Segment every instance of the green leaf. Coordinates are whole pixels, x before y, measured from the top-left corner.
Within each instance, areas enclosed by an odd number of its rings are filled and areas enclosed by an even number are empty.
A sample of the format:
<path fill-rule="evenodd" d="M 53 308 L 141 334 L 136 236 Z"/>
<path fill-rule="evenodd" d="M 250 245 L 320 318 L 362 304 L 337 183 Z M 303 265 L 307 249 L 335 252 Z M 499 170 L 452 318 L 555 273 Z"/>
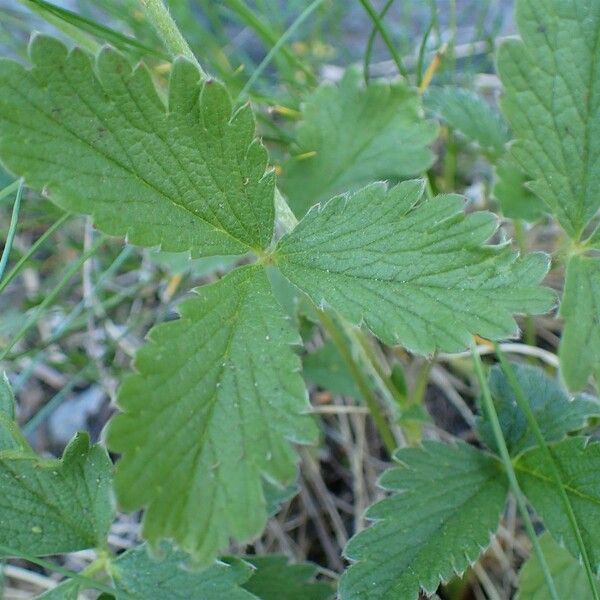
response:
<path fill-rule="evenodd" d="M 590 595 L 590 586 L 584 569 L 581 564 L 556 542 L 547 532 L 538 539 L 556 587 L 559 598 L 585 599 Z M 548 590 L 541 567 L 536 555 L 533 553 L 521 569 L 519 576 L 519 590 L 515 600 L 548 600 Z"/>
<path fill-rule="evenodd" d="M 355 536 L 345 548 L 348 559 L 360 561 L 348 570 L 341 579 L 340 590 L 342 600 L 417 600 L 421 588 L 432 595 L 440 583 L 460 574 L 475 561 L 486 546 L 496 528 L 506 500 L 508 485 L 499 460 L 463 443 L 451 445 L 427 441 L 422 448 L 409 448 L 398 451 L 396 458 L 403 465 L 386 472 L 381 481 L 382 487 L 396 494 L 372 506 L 366 516 L 376 521 L 374 525 Z"/>
<path fill-rule="evenodd" d="M 499 48 L 498 68 L 505 90 L 501 106 L 517 141 L 511 150 L 523 170 L 532 177 L 531 189 L 545 201 L 570 236 L 577 238 L 600 207 L 600 179 L 597 175 L 600 156 L 600 70 L 596 67 L 600 62 L 600 45 L 598 39 L 600 28 L 600 4 L 587 0 L 517 0 L 516 17 L 522 40 L 508 40 Z"/>
<path fill-rule="evenodd" d="M 4 372 L 0 377 L 0 451 L 12 449 L 27 448 L 28 444 L 24 439 L 15 420 L 15 401 L 14 394 L 6 373 Z"/>
<path fill-rule="evenodd" d="M 327 342 L 315 351 L 305 356 L 303 362 L 303 369 L 305 377 L 308 381 L 333 393 L 352 397 L 360 400 L 362 397 L 355 383 L 349 370 L 336 347 L 332 342 Z"/>
<path fill-rule="evenodd" d="M 593 569 L 597 571 L 600 564 L 600 443 L 590 443 L 584 438 L 570 438 L 549 447 L 557 464 L 565 490 L 572 506 L 576 521 Z M 563 543 L 573 556 L 579 557 L 579 551 L 573 529 L 566 512 L 560 494 L 552 476 L 552 470 L 545 458 L 543 451 L 535 447 L 522 455 L 515 464 L 515 470 L 523 491 L 553 537 Z"/>
<path fill-rule="evenodd" d="M 499 160 L 496 169 L 496 178 L 492 193 L 500 205 L 501 211 L 505 217 L 513 219 L 522 219 L 529 222 L 533 222 L 541 218 L 546 212 L 546 208 L 542 200 L 527 188 L 528 177 L 522 172 L 512 155 L 508 154 Z"/>
<path fill-rule="evenodd" d="M 8 419 L 13 420 L 15 419 L 15 400 L 13 391 L 5 371 L 0 376 L 0 414 Z"/>
<path fill-rule="evenodd" d="M 540 254 L 530 254 L 521 259 L 505 245 L 495 246 L 483 245 L 495 232 L 497 225 L 493 214 L 482 212 L 466 215 L 463 211 L 464 199 L 456 195 L 446 195 L 422 202 L 423 183 L 409 180 L 387 191 L 385 185 L 373 184 L 354 194 L 335 197 L 323 206 L 313 208 L 292 232 L 281 240 L 276 258 L 283 274 L 310 297 L 318 305 L 329 305 L 352 323 L 364 322 L 370 330 L 388 344 L 402 344 L 412 351 L 427 354 L 437 349 L 456 351 L 468 346 L 472 333 L 493 339 L 516 335 L 518 330 L 512 315 L 516 313 L 538 313 L 547 311 L 553 305 L 553 293 L 548 289 L 536 287 L 547 271 L 548 259 Z"/>
<path fill-rule="evenodd" d="M 80 585 L 75 581 L 67 580 L 56 587 L 36 597 L 35 600 L 78 600 Z"/>
<path fill-rule="evenodd" d="M 583 393 L 571 399 L 558 380 L 548 377 L 542 369 L 528 365 L 512 363 L 512 368 L 519 384 L 523 390 L 546 442 L 560 441 L 569 433 L 583 429 L 589 418 L 600 416 L 600 401 Z M 537 446 L 537 442 L 534 434 L 529 427 L 525 416 L 519 407 L 513 390 L 500 367 L 496 366 L 490 370 L 489 384 L 508 450 L 513 456 L 528 448 Z M 496 445 L 491 425 L 485 416 L 480 422 L 478 429 L 482 438 L 489 447 L 497 451 Z"/>
<path fill-rule="evenodd" d="M 181 319 L 153 328 L 149 344 L 138 353 L 135 363 L 138 374 L 124 380 L 118 402 L 124 413 L 113 419 L 108 430 L 109 447 L 124 454 L 117 466 L 116 485 L 118 497 L 125 510 L 147 507 L 143 527 L 144 537 L 155 545 L 160 538 L 172 538 L 198 562 L 208 565 L 231 539 L 249 540 L 261 532 L 267 521 L 267 509 L 261 478 L 283 485 L 295 479 L 297 458 L 290 442 L 308 443 L 317 435 L 313 418 L 305 414 L 309 407 L 300 369 L 300 359 L 289 346 L 300 342 L 273 296 L 263 268 L 257 265 L 238 268 L 217 283 L 196 289 L 198 296 L 181 304 Z"/>
<path fill-rule="evenodd" d="M 442 88 L 436 87 L 429 88 L 424 98 L 425 107 L 439 116 L 453 129 L 458 131 L 471 141 L 475 142 L 484 150 L 498 155 L 503 153 L 505 144 L 509 141 L 509 133 L 506 124 L 499 113 L 479 95 L 470 90 L 450 86 Z"/>
<path fill-rule="evenodd" d="M 200 570 L 185 564 L 189 557 L 183 553 L 174 551 L 163 545 L 161 549 L 161 556 L 154 558 L 150 556 L 144 544 L 126 552 L 111 563 L 110 570 L 117 592 L 117 600 L 179 600 L 256 600 L 254 596 L 240 586 L 251 576 L 252 570 L 250 566 L 238 559 L 232 559 L 231 564 L 219 562 Z"/>
<path fill-rule="evenodd" d="M 580 389 L 586 386 L 591 372 L 600 376 L 600 259 L 576 255 L 571 258 L 567 266 L 565 287 L 559 315 L 564 319 L 564 325 L 559 352 L 561 372 L 570 389 Z"/>
<path fill-rule="evenodd" d="M 433 163 L 433 155 L 427 146 L 435 139 L 438 130 L 434 123 L 424 121 L 418 93 L 403 82 L 390 83 L 374 82 L 364 87 L 358 70 L 349 70 L 337 86 L 326 84 L 319 87 L 308 99 L 303 107 L 302 121 L 298 127 L 296 155 L 284 165 L 281 185 L 295 214 L 300 218 L 313 205 L 336 194 L 357 188 L 374 180 L 392 178 L 404 178 L 420 174 Z"/>
<path fill-rule="evenodd" d="M 232 114 L 231 102 L 225 88 L 214 80 L 202 84 L 197 69 L 181 57 L 174 62 L 166 101 L 155 88 L 149 71 L 142 64 L 133 69 L 124 57 L 108 46 L 102 49 L 94 64 L 80 48 L 68 53 L 63 45 L 50 37 L 36 36 L 30 44 L 31 71 L 10 60 L 0 61 L 0 158 L 10 171 L 24 177 L 29 186 L 44 190 L 51 199 L 66 210 L 93 215 L 98 228 L 112 235 L 127 236 L 130 242 L 144 246 L 161 245 L 165 251 L 192 251 L 193 255 L 231 255 L 267 247 L 272 237 L 274 213 L 274 175 L 265 173 L 267 152 L 254 138 L 254 121 L 249 105 Z"/>
<path fill-rule="evenodd" d="M 37 556 L 70 552 L 104 545 L 113 516 L 111 489 L 112 465 L 105 450 L 98 445 L 90 446 L 88 434 L 78 433 L 65 450 L 61 460 L 48 460 L 37 457 L 29 450 L 0 450 L 0 545 L 16 551 Z"/>
<path fill-rule="evenodd" d="M 327 600 L 333 597 L 333 589 L 327 584 L 314 581 L 316 567 L 310 563 L 294 564 L 288 564 L 288 560 L 285 556 L 277 555 L 266 555 L 262 556 L 245 556 L 244 560 L 257 568 L 252 577 L 242 586 L 261 600 Z"/>

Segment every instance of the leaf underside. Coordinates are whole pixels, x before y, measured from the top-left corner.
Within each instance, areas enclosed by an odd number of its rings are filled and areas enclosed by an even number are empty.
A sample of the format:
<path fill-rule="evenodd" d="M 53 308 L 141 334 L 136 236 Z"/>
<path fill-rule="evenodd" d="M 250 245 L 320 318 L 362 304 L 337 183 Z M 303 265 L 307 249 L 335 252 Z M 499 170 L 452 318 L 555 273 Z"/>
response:
<path fill-rule="evenodd" d="M 112 465 L 105 450 L 98 445 L 90 446 L 88 434 L 80 433 L 68 445 L 61 460 L 45 460 L 22 448 L 0 450 L 0 546 L 4 545 L 15 551 L 38 556 L 71 552 L 104 545 L 113 516 L 111 489 Z"/>
<path fill-rule="evenodd" d="M 506 500 L 507 483 L 498 460 L 461 442 L 455 446 L 436 442 L 427 442 L 420 448 L 401 449 L 396 456 L 403 466 L 386 471 L 380 485 L 396 494 L 372 506 L 366 515 L 376 523 L 356 536 L 346 546 L 345 553 L 349 559 L 357 561 L 342 577 L 340 588 L 342 600 L 418 600 L 420 588 L 432 595 L 440 583 L 460 574 L 476 560 L 496 529 Z"/>
<path fill-rule="evenodd" d="M 436 124 L 424 121 L 418 93 L 403 82 L 391 83 L 373 82 L 364 88 L 359 71 L 350 68 L 337 86 L 326 84 L 320 86 L 307 100 L 303 106 L 302 120 L 297 130 L 297 146 L 295 154 L 283 167 L 282 187 L 295 214 L 301 218 L 311 206 L 336 194 L 360 187 L 375 180 L 391 178 L 395 179 L 415 176 L 426 170 L 433 163 L 433 155 L 428 146 L 437 136 Z"/>
<path fill-rule="evenodd" d="M 354 194 L 335 197 L 324 205 L 313 208 L 292 232 L 281 240 L 275 256 L 282 273 L 318 305 L 328 305 L 354 324 L 363 323 L 385 343 L 402 345 L 414 352 L 426 354 L 435 350 L 458 351 L 468 346 L 472 333 L 495 340 L 516 335 L 518 330 L 512 315 L 517 312 L 535 314 L 547 311 L 555 301 L 551 290 L 536 287 L 548 269 L 547 258 L 539 253 L 520 258 L 506 246 L 484 245 L 497 229 L 496 219 L 490 213 L 480 212 L 464 215 L 464 198 L 456 195 L 446 195 L 422 202 L 423 187 L 420 181 L 407 181 L 389 190 L 382 184 L 373 184 Z"/>
<path fill-rule="evenodd" d="M 274 175 L 265 173 L 267 153 L 254 138 L 255 122 L 249 105 L 233 113 L 226 88 L 214 81 L 201 83 L 198 69 L 184 59 L 175 59 L 165 100 L 155 87 L 149 72 L 142 64 L 133 69 L 124 57 L 110 47 L 102 48 L 93 65 L 89 56 L 78 48 L 70 52 L 59 42 L 46 36 L 34 36 L 30 45 L 31 71 L 11 60 L 0 60 L 0 159 L 9 171 L 23 177 L 29 186 L 42 190 L 64 210 L 93 215 L 96 227 L 112 235 L 127 236 L 132 243 L 144 246 L 159 246 L 168 251 L 192 251 L 192 255 L 219 255 L 242 254 L 250 249 L 265 248 L 272 238 L 274 211 Z"/>
<path fill-rule="evenodd" d="M 143 530 L 145 538 L 154 544 L 161 538 L 173 538 L 199 562 L 210 563 L 231 539 L 248 540 L 259 534 L 267 522 L 267 508 L 261 479 L 283 486 L 296 476 L 296 455 L 290 442 L 310 443 L 317 432 L 312 418 L 304 414 L 309 409 L 299 361 L 291 346 L 300 342 L 273 296 L 262 266 L 240 267 L 215 284 L 196 289 L 198 296 L 181 304 L 181 319 L 153 328 L 148 345 L 139 352 L 134 365 L 139 373 L 125 380 L 119 395 L 119 405 L 124 412 L 113 419 L 108 430 L 109 447 L 124 454 L 117 466 L 115 483 L 120 501 L 126 509 L 146 508 Z"/>
<path fill-rule="evenodd" d="M 517 141 L 511 150 L 523 170 L 533 179 L 531 187 L 548 205 L 570 236 L 578 237 L 600 206 L 600 179 L 597 175 L 600 167 L 600 40 L 600 4 L 595 0 L 518 0 L 516 18 L 522 40 L 508 40 L 499 48 L 498 68 L 505 90 L 501 106 Z"/>

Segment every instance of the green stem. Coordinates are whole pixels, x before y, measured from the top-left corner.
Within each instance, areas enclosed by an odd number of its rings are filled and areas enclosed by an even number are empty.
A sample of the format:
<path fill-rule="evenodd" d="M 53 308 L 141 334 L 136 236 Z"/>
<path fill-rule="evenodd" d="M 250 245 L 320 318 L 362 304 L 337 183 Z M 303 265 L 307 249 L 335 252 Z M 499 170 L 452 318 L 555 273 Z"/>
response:
<path fill-rule="evenodd" d="M 400 391 L 395 384 L 392 379 L 390 370 L 387 364 L 382 364 L 383 359 L 378 356 L 374 348 L 368 335 L 360 329 L 356 329 L 353 333 L 353 338 L 362 351 L 366 361 L 377 378 L 393 402 L 402 410 L 406 409 L 408 400 L 405 394 Z"/>
<path fill-rule="evenodd" d="M 53 11 L 48 10 L 50 7 L 43 6 L 47 3 L 41 3 L 30 0 L 18 0 L 24 6 L 67 35 L 80 46 L 95 55 L 100 48 L 100 44 L 91 38 L 78 27 L 73 24 L 68 22 L 56 12 L 63 10 L 58 7 L 52 7 Z"/>
<path fill-rule="evenodd" d="M 259 65 L 254 71 L 239 94 L 238 101 L 246 96 L 258 78 L 288 40 L 305 20 L 325 1 L 323 0 L 314 0 L 296 19 L 277 41 L 272 47 Z"/>
<path fill-rule="evenodd" d="M 369 0 L 360 0 L 361 4 L 371 19 L 375 27 L 379 32 L 389 52 L 401 75 L 406 79 L 408 79 L 408 72 L 405 67 L 399 54 L 394 45 L 388 32 L 379 16 L 371 4 Z"/>
<path fill-rule="evenodd" d="M 348 347 L 348 341 L 346 340 L 342 331 L 332 317 L 324 310 L 317 309 L 322 324 L 348 367 L 353 378 L 366 403 L 381 438 L 389 454 L 392 455 L 397 447 L 396 441 L 392 431 L 389 426 L 385 416 L 382 410 L 377 397 L 373 392 L 367 378 L 359 366 L 354 359 Z"/>
<path fill-rule="evenodd" d="M 23 188 L 23 183 L 21 179 L 20 182 L 13 207 L 10 225 L 0 261 L 0 282 L 1 282 L 12 248 L 17 227 Z"/>
<path fill-rule="evenodd" d="M 65 213 L 51 226 L 46 231 L 43 235 L 39 237 L 36 241 L 30 248 L 9 271 L 4 279 L 0 278 L 0 293 L 5 289 L 31 257 L 44 242 L 71 216 L 70 213 Z"/>
<path fill-rule="evenodd" d="M 513 224 L 515 238 L 520 252 L 524 256 L 528 251 L 528 245 L 522 220 L 518 219 L 514 219 Z M 526 344 L 534 346 L 536 341 L 535 327 L 535 323 L 531 315 L 525 315 L 524 320 L 524 339 Z"/>
<path fill-rule="evenodd" d="M 246 5 L 242 0 L 225 0 L 225 4 L 233 11 L 255 31 L 263 41 L 263 42 L 272 46 L 276 45 L 279 39 L 278 34 L 270 28 L 266 22 L 255 15 L 251 8 Z M 288 47 L 284 45 L 280 50 L 288 62 L 303 72 L 309 80 L 315 82 L 316 78 L 312 72 Z"/>
<path fill-rule="evenodd" d="M 89 250 L 82 255 L 79 260 L 70 267 L 65 275 L 53 289 L 36 308 L 32 314 L 27 320 L 0 354 L 0 360 L 4 360 L 14 346 L 29 330 L 37 321 L 46 307 L 53 303 L 60 292 L 66 285 L 84 263 L 97 251 L 101 244 L 105 241 L 106 237 L 103 236 L 98 238 Z"/>
<path fill-rule="evenodd" d="M 372 52 L 375 38 L 378 28 L 374 25 L 369 36 L 363 62 L 363 74 L 365 83 L 368 84 L 370 76 L 369 72 Z M 387 0 L 387 1 L 378 16 L 380 20 L 384 18 L 387 12 L 395 0 Z"/>
<path fill-rule="evenodd" d="M 600 600 L 592 567 L 572 505 L 564 488 L 560 472 L 527 399 L 522 389 L 511 366 L 497 343 L 494 343 L 495 350 L 503 372 L 515 396 L 517 404 L 524 414 L 548 465 L 551 470 L 551 475 L 558 490 L 566 513 L 576 540 L 582 559 L 594 600 Z"/>
<path fill-rule="evenodd" d="M 518 482 L 507 446 L 483 370 L 483 365 L 474 341 L 471 341 L 471 349 L 475 370 L 482 393 L 482 403 L 490 421 L 493 433 L 509 482 L 512 491 L 515 498 L 528 535 L 530 539 L 539 562 L 552 600 L 560 600 L 550 571 L 537 537 L 528 510 L 526 500 Z"/>
<path fill-rule="evenodd" d="M 18 189 L 21 183 L 20 180 L 16 180 L 1 190 L 0 191 L 0 200 L 4 200 L 3 199 L 11 194 Z"/>
<path fill-rule="evenodd" d="M 59 573 L 76 581 L 81 582 L 82 586 L 95 589 L 106 593 L 113 597 L 116 589 L 86 575 L 91 574 L 96 571 L 89 569 L 97 562 L 102 561 L 103 567 L 106 563 L 106 558 L 100 557 L 87 568 L 91 571 L 85 574 L 74 572 L 55 563 L 14 549 L 0 544 L 0 552 L 5 555 L 12 557 L 16 557 L 20 558 L 49 570 Z"/>
<path fill-rule="evenodd" d="M 207 75 L 196 58 L 190 47 L 178 28 L 176 24 L 162 0 L 139 0 L 145 10 L 145 14 L 162 40 L 170 54 L 173 56 L 181 55 L 187 58 L 195 64 L 204 79 Z"/>

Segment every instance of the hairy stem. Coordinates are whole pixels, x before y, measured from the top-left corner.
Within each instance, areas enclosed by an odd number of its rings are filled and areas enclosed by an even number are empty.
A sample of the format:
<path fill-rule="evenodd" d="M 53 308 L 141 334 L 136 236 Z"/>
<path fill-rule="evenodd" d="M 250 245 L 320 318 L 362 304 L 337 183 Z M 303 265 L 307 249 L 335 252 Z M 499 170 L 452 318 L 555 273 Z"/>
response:
<path fill-rule="evenodd" d="M 190 47 L 178 28 L 176 24 L 162 0 L 140 0 L 146 16 L 153 26 L 163 42 L 169 53 L 173 56 L 181 55 L 187 58 L 195 64 L 204 79 L 207 75 L 196 58 Z"/>
<path fill-rule="evenodd" d="M 534 414 L 510 364 L 499 346 L 495 343 L 495 350 L 503 372 L 515 396 L 517 404 L 524 414 L 551 471 L 551 475 L 558 490 L 566 513 L 578 546 L 594 600 L 600 600 L 590 559 L 584 543 L 580 528 L 571 503 L 565 490 L 561 475 L 555 460 L 545 440 Z"/>
<path fill-rule="evenodd" d="M 497 414 L 483 370 L 483 365 L 474 341 L 471 341 L 471 351 L 475 370 L 481 390 L 483 407 L 489 418 L 497 447 L 508 478 L 511 489 L 516 501 L 528 535 L 530 539 L 539 562 L 552 600 L 560 600 L 554 582 L 534 528 L 529 514 L 525 497 L 519 485 Z"/>
<path fill-rule="evenodd" d="M 400 73 L 404 78 L 408 79 L 408 73 L 396 48 L 385 26 L 369 0 L 359 0 L 364 9 L 372 20 L 375 27 L 378 31 Z"/>
<path fill-rule="evenodd" d="M 340 353 L 366 403 L 374 423 L 385 446 L 391 456 L 397 447 L 395 438 L 380 405 L 379 400 L 372 390 L 367 377 L 354 359 L 349 348 L 349 344 L 342 330 L 331 316 L 324 310 L 317 309 L 321 323 L 327 332 Z"/>

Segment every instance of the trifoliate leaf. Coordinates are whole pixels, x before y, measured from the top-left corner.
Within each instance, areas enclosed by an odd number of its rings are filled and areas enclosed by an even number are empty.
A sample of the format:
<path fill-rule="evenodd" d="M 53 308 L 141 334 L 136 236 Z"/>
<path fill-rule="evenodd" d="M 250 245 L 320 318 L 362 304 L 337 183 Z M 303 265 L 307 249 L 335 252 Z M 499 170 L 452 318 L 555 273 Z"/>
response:
<path fill-rule="evenodd" d="M 515 219 L 522 219 L 529 222 L 533 222 L 539 219 L 547 212 L 547 208 L 540 198 L 528 189 L 526 185 L 529 179 L 521 170 L 513 157 L 508 153 L 498 161 L 496 168 L 496 179 L 493 189 L 493 194 L 499 204 L 503 215 L 508 218 Z"/>
<path fill-rule="evenodd" d="M 297 146 L 294 156 L 284 165 L 281 185 L 288 198 L 290 206 L 298 217 L 302 217 L 311 206 L 336 194 L 357 188 L 372 181 L 391 178 L 404 178 L 420 174 L 433 163 L 433 155 L 427 146 L 435 139 L 437 132 L 435 124 L 424 121 L 418 93 L 403 82 L 390 83 L 373 82 L 364 88 L 359 71 L 349 70 L 337 86 L 325 84 L 318 88 L 303 106 L 303 119 L 297 130 Z"/>
<path fill-rule="evenodd" d="M 348 570 L 341 579 L 340 592 L 342 600 L 417 600 L 421 588 L 431 595 L 441 582 L 461 573 L 476 560 L 496 529 L 506 500 L 508 485 L 499 460 L 463 443 L 451 445 L 428 441 L 422 448 L 400 449 L 395 458 L 403 464 L 385 473 L 381 481 L 382 486 L 397 493 L 373 506 L 367 511 L 367 517 L 376 521 L 374 525 L 355 536 L 346 547 L 345 554 L 349 559 L 359 561 Z"/>
<path fill-rule="evenodd" d="M 80 587 L 77 581 L 67 580 L 56 587 L 36 597 L 35 600 L 78 600 Z"/>
<path fill-rule="evenodd" d="M 585 438 L 571 438 L 550 446 L 550 450 L 558 467 L 563 485 L 572 506 L 575 518 L 594 572 L 600 567 L 600 443 L 589 443 Z M 523 491 L 553 537 L 561 542 L 576 558 L 580 555 L 574 532 L 550 467 L 542 450 L 534 448 L 522 455 L 515 464 L 515 470 Z"/>
<path fill-rule="evenodd" d="M 600 401 L 583 393 L 571 399 L 559 381 L 548 377 L 543 370 L 533 366 L 522 364 L 513 364 L 512 369 L 527 399 L 545 440 L 549 442 L 561 441 L 568 433 L 582 429 L 589 418 L 600 416 Z M 537 440 L 528 425 L 526 417 L 519 407 L 514 393 L 510 384 L 499 365 L 490 370 L 489 385 L 508 449 L 513 456 L 528 448 L 537 446 Z M 496 444 L 491 425 L 486 415 L 479 423 L 479 433 L 490 448 L 497 450 Z"/>
<path fill-rule="evenodd" d="M 31 71 L 10 60 L 0 61 L 0 158 L 9 170 L 23 177 L 30 187 L 44 189 L 51 199 L 66 210 L 93 215 L 98 228 L 112 235 L 126 235 L 132 243 L 147 246 L 161 245 L 165 251 L 191 251 L 195 255 L 230 255 L 268 246 L 272 236 L 274 212 L 274 175 L 265 175 L 267 152 L 254 138 L 254 120 L 248 105 L 234 113 L 226 89 L 214 80 L 201 84 L 198 69 L 181 57 L 174 62 L 166 101 L 155 88 L 150 73 L 142 64 L 133 69 L 124 57 L 112 48 L 104 47 L 94 63 L 78 48 L 69 53 L 63 45 L 50 37 L 36 36 L 30 45 Z"/>
<path fill-rule="evenodd" d="M 538 540 L 549 568 L 559 598 L 585 599 L 591 595 L 590 588 L 586 573 L 582 565 L 567 551 L 558 544 L 548 533 L 544 533 Z M 515 600 L 547 600 L 550 596 L 542 569 L 535 553 L 532 553 L 529 559 L 523 566 L 519 574 L 519 589 Z M 600 590 L 600 580 L 598 584 Z"/>
<path fill-rule="evenodd" d="M 568 262 L 565 287 L 559 315 L 565 320 L 559 351 L 561 372 L 568 386 L 572 389 L 580 389 L 586 386 L 591 372 L 600 376 L 600 258 L 573 256 Z"/>
<path fill-rule="evenodd" d="M 490 213 L 480 212 L 467 215 L 463 212 L 463 197 L 447 194 L 422 203 L 423 186 L 421 181 L 408 181 L 387 191 L 384 184 L 371 185 L 354 194 L 335 197 L 323 206 L 314 207 L 292 232 L 281 240 L 276 258 L 283 274 L 310 297 L 318 305 L 329 305 L 354 324 L 364 321 L 368 328 L 386 343 L 400 344 L 417 353 L 430 353 L 437 349 L 456 351 L 468 346 L 471 334 L 496 339 L 514 335 L 518 330 L 512 315 L 516 313 L 538 313 L 547 311 L 553 304 L 553 293 L 548 289 L 536 287 L 547 271 L 548 259 L 540 254 L 530 254 L 520 259 L 506 246 L 483 245 L 496 230 L 496 220 Z"/>
<path fill-rule="evenodd" d="M 268 517 L 261 478 L 283 485 L 295 478 L 297 457 L 290 442 L 308 443 L 317 432 L 312 418 L 304 414 L 309 407 L 298 358 L 289 345 L 299 343 L 299 335 L 293 331 L 273 296 L 263 268 L 257 265 L 238 268 L 217 283 L 196 289 L 198 296 L 181 304 L 181 320 L 157 326 L 150 334 L 151 342 L 137 354 L 135 365 L 139 373 L 125 380 L 118 397 L 123 413 L 112 420 L 108 433 L 109 447 L 124 454 L 117 466 L 116 483 L 118 498 L 125 509 L 147 508 L 143 526 L 144 537 L 154 544 L 161 538 L 173 538 L 181 548 L 193 554 L 196 561 L 209 564 L 231 539 L 248 540 L 262 531 Z"/>
<path fill-rule="evenodd" d="M 347 366 L 339 352 L 332 342 L 327 342 L 315 351 L 305 356 L 303 362 L 303 369 L 305 377 L 308 381 L 336 394 L 353 397 L 355 399 L 361 399 L 362 397 L 357 387 Z"/>
<path fill-rule="evenodd" d="M 578 237 L 600 206 L 600 179 L 597 175 L 600 158 L 600 117 L 598 87 L 600 83 L 600 46 L 597 41 L 600 24 L 600 4 L 589 0 L 518 0 L 516 7 L 516 18 L 522 40 L 508 40 L 499 49 L 498 68 L 505 90 L 502 107 L 517 141 L 511 150 L 524 172 L 532 177 L 531 189 L 542 198 L 571 237 Z"/>
<path fill-rule="evenodd" d="M 496 155 L 502 154 L 510 136 L 506 124 L 499 113 L 479 95 L 470 90 L 454 87 L 430 87 L 424 98 L 424 104 L 426 108 L 440 116 L 449 126 L 462 134 L 471 141 L 475 142 L 484 150 Z"/>
<path fill-rule="evenodd" d="M 288 560 L 285 556 L 277 555 L 266 555 L 262 556 L 247 556 L 243 559 L 257 568 L 252 577 L 242 586 L 261 600 L 327 600 L 333 597 L 333 589 L 327 584 L 314 581 L 316 570 L 315 566 L 309 563 L 295 564 L 288 564 Z"/>
<path fill-rule="evenodd" d="M 148 553 L 146 546 L 142 545 L 126 552 L 111 563 L 110 570 L 117 591 L 116 600 L 203 600 L 256 600 L 255 596 L 240 587 L 252 575 L 252 567 L 239 559 L 232 559 L 231 564 L 218 562 L 202 570 L 186 565 L 190 558 L 183 553 L 172 550 L 163 545 L 160 550 L 160 555 L 152 558 Z"/>
<path fill-rule="evenodd" d="M 112 465 L 105 450 L 97 445 L 90 446 L 88 434 L 78 433 L 66 449 L 61 460 L 47 460 L 35 456 L 31 450 L 0 450 L 0 544 L 18 552 L 35 555 L 59 554 L 104 545 L 113 516 L 111 493 L 111 477 Z"/>

